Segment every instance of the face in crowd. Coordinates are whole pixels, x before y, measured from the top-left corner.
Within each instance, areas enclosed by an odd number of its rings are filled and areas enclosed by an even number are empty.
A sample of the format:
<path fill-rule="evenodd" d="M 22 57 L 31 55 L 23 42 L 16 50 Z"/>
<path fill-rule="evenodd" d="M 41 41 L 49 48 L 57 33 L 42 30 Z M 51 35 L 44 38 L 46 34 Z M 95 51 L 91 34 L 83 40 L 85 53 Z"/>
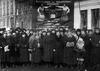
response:
<path fill-rule="evenodd" d="M 39 35 L 36 35 L 36 39 L 39 39 Z"/>
<path fill-rule="evenodd" d="M 58 31 L 57 30 L 56 34 L 59 38 L 60 35 L 60 32 Z"/>
<path fill-rule="evenodd" d="M 64 34 L 62 30 L 60 33 L 63 37 Z"/>
<path fill-rule="evenodd" d="M 27 29 L 26 34 L 29 35 L 29 30 L 28 31 Z"/>
<path fill-rule="evenodd" d="M 11 35 L 15 37 L 16 35 L 16 33 L 11 33 L 13 34 Z"/>
<path fill-rule="evenodd" d="M 65 34 L 67 37 L 68 31 L 65 31 L 64 35 Z"/>
<path fill-rule="evenodd" d="M 33 31 L 30 31 L 30 34 L 33 34 Z"/>
<path fill-rule="evenodd" d="M 68 37 L 72 37 L 72 34 L 70 30 L 69 30 L 67 34 Z"/>
<path fill-rule="evenodd" d="M 81 32 L 79 31 L 75 32 L 78 34 L 76 35 L 81 35 Z"/>
<path fill-rule="evenodd" d="M 11 36 L 11 34 L 9 30 L 7 33 L 7 36 Z"/>
<path fill-rule="evenodd" d="M 95 32 L 97 34 L 99 34 L 100 33 L 99 29 L 96 29 Z"/>
<path fill-rule="evenodd" d="M 27 36 L 24 34 L 22 34 L 23 39 L 25 37 Z"/>
<path fill-rule="evenodd" d="M 44 37 L 46 34 L 46 32 L 41 33 L 43 34 Z"/>
<path fill-rule="evenodd" d="M 52 34 L 55 34 L 55 31 L 53 29 Z"/>
<path fill-rule="evenodd" d="M 82 36 L 86 36 L 86 32 L 83 30 L 82 29 L 81 34 Z"/>
<path fill-rule="evenodd" d="M 90 36 L 94 33 L 93 32 L 92 30 L 88 32 L 89 37 Z"/>
<path fill-rule="evenodd" d="M 47 32 L 47 36 L 50 36 L 50 32 Z"/>
<path fill-rule="evenodd" d="M 7 33 L 4 33 L 3 35 L 4 39 L 7 35 Z"/>
<path fill-rule="evenodd" d="M 20 32 L 16 31 L 16 35 L 17 34 Z"/>

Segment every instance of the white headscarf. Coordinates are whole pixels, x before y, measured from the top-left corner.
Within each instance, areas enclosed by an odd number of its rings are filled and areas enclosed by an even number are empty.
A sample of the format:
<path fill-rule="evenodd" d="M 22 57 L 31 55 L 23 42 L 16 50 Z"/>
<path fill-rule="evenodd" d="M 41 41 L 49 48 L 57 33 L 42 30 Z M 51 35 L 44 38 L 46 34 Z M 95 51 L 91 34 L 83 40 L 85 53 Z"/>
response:
<path fill-rule="evenodd" d="M 76 44 L 78 49 L 82 49 L 80 50 L 84 49 L 84 42 L 82 38 L 80 36 Z"/>

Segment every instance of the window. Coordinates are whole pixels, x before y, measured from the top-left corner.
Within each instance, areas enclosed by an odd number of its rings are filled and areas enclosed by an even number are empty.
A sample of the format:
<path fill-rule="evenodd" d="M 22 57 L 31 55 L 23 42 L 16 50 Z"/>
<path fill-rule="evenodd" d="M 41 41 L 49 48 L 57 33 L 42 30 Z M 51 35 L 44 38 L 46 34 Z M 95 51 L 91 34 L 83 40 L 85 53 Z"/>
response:
<path fill-rule="evenodd" d="M 92 9 L 92 28 L 100 28 L 100 9 Z"/>
<path fill-rule="evenodd" d="M 81 29 L 87 29 L 87 10 L 82 10 L 81 13 Z"/>

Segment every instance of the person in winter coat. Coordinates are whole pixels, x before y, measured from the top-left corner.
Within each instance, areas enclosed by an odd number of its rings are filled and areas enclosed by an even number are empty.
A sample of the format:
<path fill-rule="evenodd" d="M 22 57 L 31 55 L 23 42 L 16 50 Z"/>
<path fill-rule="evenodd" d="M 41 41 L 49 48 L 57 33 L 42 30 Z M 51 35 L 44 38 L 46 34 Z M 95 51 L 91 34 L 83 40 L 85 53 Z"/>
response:
<path fill-rule="evenodd" d="M 11 58 L 10 53 L 11 41 L 12 37 L 11 39 L 11 33 L 9 32 L 7 32 L 7 35 L 6 40 L 9 47 L 7 48 L 9 49 L 8 53 L 8 57 L 7 62 L 8 60 L 7 65 L 10 67 L 11 66 L 10 61 L 10 56 Z"/>
<path fill-rule="evenodd" d="M 28 38 L 26 34 L 24 33 L 23 32 L 20 38 L 20 42 L 19 40 L 20 46 L 19 50 L 20 58 L 20 62 L 23 66 L 23 64 L 26 65 L 27 64 L 29 60 L 28 47 Z"/>
<path fill-rule="evenodd" d="M 76 59 L 74 49 L 76 45 L 76 38 L 72 35 L 70 30 L 67 31 L 69 32 L 65 32 L 64 39 L 64 63 L 63 61 L 64 64 L 69 66 L 70 67 L 74 66 L 76 63 Z"/>
<path fill-rule="evenodd" d="M 90 62 L 89 58 L 90 59 L 91 48 L 90 45 L 91 47 L 89 37 L 84 29 L 83 31 L 82 29 L 81 34 L 81 38 L 83 39 L 84 43 L 84 48 L 85 50 L 83 58 L 84 58 L 84 67 L 87 69 L 89 66 Z"/>
<path fill-rule="evenodd" d="M 8 66 L 7 65 L 8 53 L 8 51 L 6 51 L 6 48 L 8 48 L 8 45 L 6 39 L 6 35 L 8 34 L 4 33 L 2 39 L 2 43 L 1 41 L 2 45 L 2 56 L 1 59 L 3 68 L 4 67 Z"/>
<path fill-rule="evenodd" d="M 47 32 L 45 36 L 44 38 L 43 36 L 43 44 L 42 42 L 43 46 L 42 45 L 43 49 L 43 61 L 47 63 L 50 63 L 52 61 L 52 57 L 51 50 L 49 50 L 53 47 L 51 47 L 50 36 L 50 32 Z"/>
<path fill-rule="evenodd" d="M 81 35 L 81 31 L 82 30 L 78 29 L 76 31 L 77 36 L 80 37 Z"/>
<path fill-rule="evenodd" d="M 57 67 L 61 67 L 61 66 L 63 63 L 63 54 L 64 48 L 63 39 L 61 38 L 63 38 L 58 30 L 56 33 L 55 41 L 56 40 L 55 44 L 56 44 L 55 48 L 53 49 L 54 53 L 54 63 L 56 66 Z"/>
<path fill-rule="evenodd" d="M 47 36 L 46 31 L 43 31 L 41 35 L 41 41 L 42 53 L 42 61 L 45 65 L 46 63 L 44 59 L 44 48 L 46 41 L 45 43 L 46 39 L 46 34 Z"/>
<path fill-rule="evenodd" d="M 10 62 L 12 66 L 15 66 L 18 61 L 19 57 L 19 54 L 17 46 L 17 42 L 16 33 L 14 32 L 13 31 L 11 37 L 11 41 L 10 54 Z"/>
<path fill-rule="evenodd" d="M 3 40 L 2 42 L 3 36 L 4 35 L 0 33 L 0 66 L 3 67 L 3 63 L 2 58 L 4 52 L 3 43 L 2 45 Z"/>
<path fill-rule="evenodd" d="M 93 56 L 91 56 L 92 60 L 91 58 L 92 62 L 92 66 L 96 66 L 96 65 L 100 64 L 100 30 L 97 28 L 96 28 L 94 33 L 92 37 L 92 43 L 93 47 L 91 53 L 92 51 L 91 55 Z"/>
<path fill-rule="evenodd" d="M 29 61 L 31 65 L 33 61 L 32 62 L 32 57 L 33 45 L 34 39 L 35 41 L 35 36 L 36 36 L 34 32 L 29 38 L 29 50 L 28 48 L 29 54 Z"/>
<path fill-rule="evenodd" d="M 4 50 L 3 56 L 4 66 L 5 67 L 10 66 L 10 49 L 9 49 L 11 45 L 10 40 L 11 40 L 10 35 L 9 36 L 6 32 L 5 34 L 4 32 L 2 42 Z"/>
<path fill-rule="evenodd" d="M 15 62 L 16 60 L 15 64 L 17 65 L 20 65 L 20 61 L 19 56 L 20 58 L 20 52 L 19 54 L 20 50 L 20 39 L 22 32 L 17 30 L 15 31 L 16 35 L 16 45 L 15 43 L 16 49 L 15 47 L 16 51 L 15 53 L 16 55 L 16 59 Z"/>
<path fill-rule="evenodd" d="M 43 61 L 47 63 L 49 67 L 51 64 L 52 61 L 53 63 L 53 49 L 55 46 L 55 41 L 53 35 L 50 34 L 52 33 L 48 31 L 46 35 L 45 36 L 44 38 L 43 36 L 43 41 L 42 45 L 43 49 Z"/>
<path fill-rule="evenodd" d="M 93 34 L 93 30 L 88 30 L 89 43 L 89 47 L 90 47 L 88 52 L 89 52 L 88 56 L 89 54 L 88 61 L 88 67 L 91 67 L 92 65 L 92 51 L 93 47 L 92 40 Z"/>
<path fill-rule="evenodd" d="M 32 43 L 32 64 L 33 62 L 36 66 L 40 64 L 42 59 L 42 58 L 41 55 L 42 57 L 41 44 L 41 37 L 40 39 L 39 35 L 36 35 Z"/>

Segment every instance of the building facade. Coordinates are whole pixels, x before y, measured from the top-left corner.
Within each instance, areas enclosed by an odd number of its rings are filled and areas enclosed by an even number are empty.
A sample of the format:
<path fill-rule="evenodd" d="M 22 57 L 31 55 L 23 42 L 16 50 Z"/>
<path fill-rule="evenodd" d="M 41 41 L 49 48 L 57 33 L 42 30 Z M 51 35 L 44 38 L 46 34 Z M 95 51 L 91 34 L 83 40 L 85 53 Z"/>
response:
<path fill-rule="evenodd" d="M 0 0 L 0 28 L 11 28 L 20 27 L 22 28 L 31 29 L 36 27 L 37 19 L 37 8 L 32 6 L 33 5 L 30 5 L 26 3 L 18 3 L 17 0 Z M 74 3 L 74 28 L 76 29 L 80 28 L 82 29 L 84 28 L 89 29 L 100 28 L 100 0 L 88 0 L 86 1 L 87 0 L 83 1 L 78 2 L 78 1 Z"/>
<path fill-rule="evenodd" d="M 84 28 L 89 29 L 100 28 L 100 0 L 88 0 L 86 1 L 75 2 L 74 5 L 74 28 L 79 29 L 77 28 L 83 29 Z"/>
<path fill-rule="evenodd" d="M 37 9 L 36 8 L 32 6 L 27 3 L 17 3 L 16 1 L 16 10 L 15 15 L 16 13 L 16 19 L 15 26 L 18 27 L 29 29 L 30 29 L 34 28 L 36 23 L 37 17 Z"/>
<path fill-rule="evenodd" d="M 35 27 L 34 23 L 35 24 L 36 23 L 37 9 L 34 7 L 26 3 L 20 3 L 16 1 L 18 0 L 0 0 L 0 28 L 12 28 L 19 27 L 29 29 L 31 29 Z"/>
<path fill-rule="evenodd" d="M 15 22 L 15 0 L 0 0 L 0 28 L 5 28 L 12 27 L 12 26 Z"/>

